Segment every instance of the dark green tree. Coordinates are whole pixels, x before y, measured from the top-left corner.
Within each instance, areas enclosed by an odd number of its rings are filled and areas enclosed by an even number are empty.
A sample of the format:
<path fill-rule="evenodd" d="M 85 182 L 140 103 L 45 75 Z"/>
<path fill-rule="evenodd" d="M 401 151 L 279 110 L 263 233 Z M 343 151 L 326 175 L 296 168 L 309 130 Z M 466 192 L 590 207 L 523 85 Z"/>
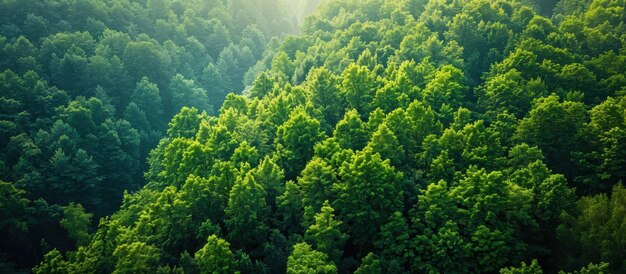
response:
<path fill-rule="evenodd" d="M 371 249 L 378 238 L 378 230 L 387 220 L 392 213 L 402 209 L 402 188 L 401 184 L 402 174 L 389 165 L 389 160 L 383 161 L 379 154 L 375 154 L 369 149 L 355 154 L 340 167 L 339 176 L 342 181 L 334 186 L 339 195 L 334 205 L 338 208 L 340 219 L 349 226 L 348 230 L 352 240 L 359 248 L 360 253 Z M 379 182 L 386 182 L 384 185 Z"/>
<path fill-rule="evenodd" d="M 560 102 L 559 97 L 555 95 L 551 95 L 537 100 L 526 118 L 521 121 L 517 130 L 516 138 L 538 146 L 545 155 L 547 164 L 556 172 L 563 173 L 569 177 L 575 174 L 572 164 L 571 158 L 571 154 L 579 145 L 578 135 L 587 119 L 586 112 L 584 104 L 578 102 L 566 101 Z"/>
<path fill-rule="evenodd" d="M 205 90 L 196 86 L 193 80 L 186 79 L 181 74 L 177 74 L 171 79 L 169 87 L 172 97 L 172 111 L 177 112 L 183 107 L 191 107 L 196 108 L 200 111 L 205 111 L 212 114 L 212 107 L 210 104 Z"/>

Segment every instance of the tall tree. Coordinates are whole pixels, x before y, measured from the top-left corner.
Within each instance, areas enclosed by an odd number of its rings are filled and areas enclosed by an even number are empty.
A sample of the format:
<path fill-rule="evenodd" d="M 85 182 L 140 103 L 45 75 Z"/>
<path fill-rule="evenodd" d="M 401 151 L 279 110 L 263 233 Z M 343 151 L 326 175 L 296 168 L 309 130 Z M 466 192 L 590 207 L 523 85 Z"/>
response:
<path fill-rule="evenodd" d="M 195 260 L 197 263 L 201 273 L 233 273 L 236 269 L 236 261 L 233 254 L 229 248 L 230 247 L 229 243 L 223 240 L 214 235 L 208 236 L 207 242 L 201 249 L 196 252 L 195 256 Z"/>
<path fill-rule="evenodd" d="M 201 111 L 205 111 L 209 113 L 213 113 L 212 107 L 210 104 L 205 90 L 196 86 L 195 81 L 186 79 L 181 74 L 177 74 L 171 79 L 169 87 L 172 97 L 172 107 L 171 111 L 178 112 L 183 107 L 191 107 L 196 108 Z"/>
<path fill-rule="evenodd" d="M 557 172 L 566 174 L 566 176 L 570 177 L 575 174 L 571 160 L 571 153 L 576 150 L 579 144 L 578 135 L 587 119 L 585 105 L 579 102 L 566 101 L 560 102 L 559 97 L 555 95 L 551 95 L 537 100 L 526 118 L 521 121 L 516 134 L 516 138 L 538 146 L 542 151 L 546 157 L 547 164 Z"/>
<path fill-rule="evenodd" d="M 88 233 L 88 228 L 90 221 L 93 214 L 87 213 L 86 214 L 84 208 L 79 204 L 70 203 L 64 210 L 64 217 L 60 223 L 63 228 L 67 230 L 69 237 L 77 242 L 77 245 L 83 245 L 89 242 L 90 236 Z"/>
<path fill-rule="evenodd" d="M 368 133 L 365 125 L 361 119 L 358 112 L 354 109 L 345 113 L 343 119 L 336 124 L 335 130 L 333 134 L 336 139 L 343 148 L 355 150 L 359 150 L 363 148 L 366 144 L 369 133 Z"/>
<path fill-rule="evenodd" d="M 278 145 L 284 146 L 284 151 L 281 156 L 281 163 L 287 179 L 293 179 L 298 172 L 305 166 L 306 162 L 312 158 L 313 154 L 313 146 L 319 141 L 321 141 L 324 135 L 321 129 L 319 121 L 309 116 L 302 107 L 291 112 L 288 120 L 278 128 L 276 141 Z"/>
<path fill-rule="evenodd" d="M 402 178 L 402 174 L 389 165 L 389 161 L 381 159 L 380 155 L 368 149 L 357 153 L 341 166 L 339 173 L 342 182 L 335 185 L 338 195 L 335 205 L 338 209 L 340 218 L 348 225 L 351 239 L 359 248 L 360 253 L 371 249 L 374 242 L 378 239 L 377 234 L 378 230 L 387 220 L 392 213 L 402 209 L 402 188 L 400 184 Z"/>
<path fill-rule="evenodd" d="M 309 227 L 307 229 L 304 236 L 306 240 L 310 242 L 315 249 L 328 255 L 330 259 L 336 263 L 339 261 L 343 252 L 343 246 L 348 236 L 341 231 L 342 226 L 342 222 L 336 219 L 335 221 L 334 210 L 327 201 L 325 201 L 320 212 L 315 215 L 315 223 Z"/>
<path fill-rule="evenodd" d="M 357 112 L 362 115 L 366 115 L 370 113 L 371 109 L 371 105 L 370 105 L 374 98 L 376 90 L 379 86 L 379 81 L 376 75 L 370 71 L 367 67 L 351 64 L 342 73 L 341 93 L 344 97 L 350 107 L 356 109 Z"/>
<path fill-rule="evenodd" d="M 265 201 L 266 193 L 263 187 L 256 182 L 252 174 L 248 173 L 243 178 L 239 178 L 230 192 L 228 204 L 225 210 L 226 216 L 225 223 L 228 230 L 228 238 L 235 248 L 251 251 L 259 247 L 262 243 L 266 241 L 268 234 L 268 221 L 269 209 Z"/>

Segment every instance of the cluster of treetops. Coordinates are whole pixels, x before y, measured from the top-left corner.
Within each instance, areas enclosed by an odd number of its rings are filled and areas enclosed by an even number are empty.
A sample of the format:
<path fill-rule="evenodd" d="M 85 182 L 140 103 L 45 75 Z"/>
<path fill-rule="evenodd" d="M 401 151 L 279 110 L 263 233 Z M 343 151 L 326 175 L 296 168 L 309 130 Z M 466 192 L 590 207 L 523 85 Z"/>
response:
<path fill-rule="evenodd" d="M 118 210 L 125 190 L 136 190 L 143 185 L 143 172 L 147 170 L 146 157 L 165 134 L 168 122 L 185 105 L 212 114 L 221 105 L 227 92 L 243 89 L 244 81 L 252 82 L 258 72 L 270 67 L 272 57 L 279 48 L 281 39 L 298 31 L 304 13 L 311 11 L 316 1 L 302 0 L 238 0 L 228 1 L 172 0 L 1 0 L 0 5 L 0 181 L 0 230 L 5 236 L 0 241 L 0 269 L 29 269 L 41 261 L 44 251 L 56 248 L 63 250 L 74 249 L 75 245 L 60 222 L 69 203 L 80 204 L 97 219 Z M 90 229 L 98 225 L 95 220 Z"/>
<path fill-rule="evenodd" d="M 110 1 L 76 1 L 79 33 L 66 21 L 47 14 L 67 7 L 55 1 L 44 9 L 20 14 L 15 6 L 10 14 L 23 19 L 3 19 L 2 35 L 23 38 L 0 38 L 1 64 L 12 69 L 0 74 L 2 173 L 0 218 L 1 244 L 8 259 L 0 267 L 11 269 L 10 260 L 28 264 L 19 254 L 46 252 L 33 273 L 489 273 L 614 273 L 626 272 L 626 144 L 626 2 L 622 0 L 561 0 L 553 6 L 528 0 L 327 0 L 302 23 L 301 34 L 270 44 L 255 54 L 246 41 L 267 39 L 261 30 L 239 26 L 234 0 L 210 9 L 204 1 Z M 217 57 L 211 54 L 216 25 L 206 14 L 230 18 L 240 41 L 226 44 Z M 110 216 L 112 199 L 139 184 L 141 189 L 124 193 L 120 208 Z M 107 10 L 103 14 L 83 15 L 85 2 Z M 144 15 L 119 28 L 129 9 Z M 35 36 L 39 21 L 58 34 Z M 272 6 L 251 6 L 253 12 L 273 15 Z M 206 25 L 208 35 L 196 37 L 191 29 Z M 241 69 L 248 51 L 253 52 L 248 73 Z M 99 25 L 123 29 L 102 31 L 93 39 Z M 143 29 L 141 18 L 160 18 Z M 245 91 L 223 97 L 225 89 Z M 3 1 L 3 5 L 21 5 L 16 1 Z M 38 37 L 39 47 L 27 42 Z M 161 121 L 173 116 L 166 128 Z M 209 105 L 221 106 L 215 114 Z M 31 245 L 17 245 L 26 238 Z M 215 82 L 225 83 L 218 92 Z"/>

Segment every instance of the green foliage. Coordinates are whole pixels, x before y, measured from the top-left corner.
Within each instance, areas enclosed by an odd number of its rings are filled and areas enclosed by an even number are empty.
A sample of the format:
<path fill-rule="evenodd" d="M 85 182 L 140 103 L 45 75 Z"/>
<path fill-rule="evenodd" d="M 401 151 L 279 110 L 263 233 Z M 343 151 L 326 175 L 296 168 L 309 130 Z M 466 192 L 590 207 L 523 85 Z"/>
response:
<path fill-rule="evenodd" d="M 294 70 L 294 65 L 292 61 L 290 59 L 285 52 L 281 52 L 277 54 L 277 55 L 273 60 L 271 66 L 272 70 L 276 71 L 276 72 L 281 74 L 285 77 L 289 78 L 291 77 Z"/>
<path fill-rule="evenodd" d="M 309 116 L 304 110 L 299 108 L 293 111 L 286 122 L 277 129 L 277 141 L 284 149 L 281 156 L 281 163 L 285 171 L 286 178 L 290 179 L 294 178 L 296 173 L 306 165 L 307 161 L 311 159 L 313 155 L 313 146 L 324 137 L 321 130 L 319 121 Z"/>
<path fill-rule="evenodd" d="M 316 214 L 314 218 L 315 220 L 314 224 L 307 228 L 304 236 L 306 240 L 310 242 L 315 249 L 328 255 L 331 260 L 338 262 L 341 257 L 344 243 L 348 236 L 341 231 L 342 226 L 342 222 L 335 219 L 334 210 L 326 200 L 320 210 L 320 212 Z"/>
<path fill-rule="evenodd" d="M 327 162 L 315 156 L 307 165 L 302 172 L 300 177 L 298 179 L 298 184 L 303 194 L 302 201 L 303 205 L 312 207 L 313 210 L 318 211 L 322 208 L 324 201 L 331 200 L 334 196 L 332 189 L 333 186 L 338 180 L 334 170 Z"/>
<path fill-rule="evenodd" d="M 196 252 L 195 256 L 195 260 L 197 263 L 201 273 L 233 273 L 236 268 L 236 262 L 233 254 L 229 248 L 230 244 L 214 235 L 208 236 L 207 242 L 201 249 Z"/>
<path fill-rule="evenodd" d="M 578 271 L 574 271 L 574 273 L 589 274 L 596 274 L 609 273 L 610 268 L 608 263 L 600 262 L 602 263 L 597 264 L 591 263 L 587 266 L 582 268 Z"/>
<path fill-rule="evenodd" d="M 324 116 L 324 120 L 328 126 L 337 124 L 342 114 L 344 103 L 341 99 L 339 91 L 339 81 L 336 75 L 327 69 L 323 67 L 311 71 L 307 77 L 306 83 L 312 95 L 311 101 L 315 106 L 320 108 Z"/>
<path fill-rule="evenodd" d="M 185 201 L 187 201 L 195 206 L 191 210 L 193 221 L 198 222 L 208 219 L 217 221 L 223 219 L 224 211 L 228 201 L 228 197 L 223 196 L 222 193 L 229 190 L 231 186 L 223 177 L 227 176 L 226 172 L 230 172 L 233 170 L 228 170 L 229 167 L 224 167 L 222 177 L 212 176 L 207 179 L 194 175 L 190 175 L 185 182 L 181 189 L 180 198 Z M 222 163 L 218 163 L 214 167 L 217 171 Z"/>
<path fill-rule="evenodd" d="M 196 86 L 193 80 L 187 80 L 181 74 L 177 74 L 171 79 L 169 88 L 172 93 L 172 109 L 176 112 L 182 107 L 193 107 L 205 112 L 212 113 L 212 108 L 209 103 L 206 91 Z"/>
<path fill-rule="evenodd" d="M 589 111 L 590 118 L 590 122 L 583 127 L 581 134 L 585 140 L 589 144 L 589 148 L 583 148 L 581 152 L 574 153 L 574 158 L 580 161 L 580 167 L 584 168 L 586 172 L 579 175 L 576 180 L 585 184 L 585 187 L 594 191 L 607 191 L 610 187 L 618 182 L 626 180 L 626 175 L 623 171 L 624 161 L 624 144 L 626 121 L 624 114 L 625 105 L 626 101 L 623 97 L 619 99 L 615 99 L 608 97 L 604 102 L 596 106 Z"/>
<path fill-rule="evenodd" d="M 529 266 L 524 262 L 522 262 L 520 267 L 512 267 L 500 269 L 500 273 L 505 274 L 511 274 L 515 273 L 526 274 L 540 274 L 544 272 L 536 259 L 535 258 Z M 569 272 L 559 271 L 560 274 L 571 273 L 584 273 L 591 274 L 609 273 L 609 263 L 601 263 L 597 264 L 591 263 L 577 271 Z"/>
<path fill-rule="evenodd" d="M 270 158 L 266 156 L 256 168 L 251 172 L 254 177 L 256 182 L 262 186 L 266 193 L 266 203 L 275 209 L 277 204 L 275 199 L 283 192 L 284 184 L 283 182 L 284 178 L 284 173 L 282 169 Z"/>
<path fill-rule="evenodd" d="M 159 0 L 141 1 L 124 0 L 107 2 L 88 0 L 59 3 L 51 1 L 35 2 L 0 2 L 0 166 L 1 180 L 13 182 L 16 187 L 25 191 L 25 197 L 34 201 L 40 199 L 54 208 L 71 203 L 79 203 L 97 219 L 111 214 L 119 208 L 124 191 L 136 192 L 144 183 L 143 175 L 147 170 L 151 181 L 156 181 L 161 167 L 151 160 L 152 171 L 143 163 L 165 134 L 168 121 L 184 107 L 193 107 L 209 113 L 219 109 L 228 91 L 240 93 L 245 89 L 241 82 L 249 68 L 257 68 L 247 77 L 256 77 L 257 72 L 269 68 L 277 46 L 274 38 L 297 32 L 297 27 L 318 1 L 310 1 L 306 7 L 300 3 L 287 4 L 280 0 L 258 0 L 253 3 L 237 1 L 206 3 L 202 1 Z M 27 221 L 36 224 L 13 246 L 1 244 L 0 253 L 9 255 L 7 260 L 17 262 L 16 267 L 21 271 L 32 267 L 42 259 L 40 243 L 46 241 L 45 249 L 68 250 L 71 245 L 64 229 L 57 225 L 61 217 L 54 215 L 46 216 L 44 210 Z M 182 137 L 196 131 L 179 122 L 169 133 L 170 138 Z M 189 174 L 183 174 L 177 183 L 179 188 Z M 199 170 L 188 165 L 183 172 Z M 256 7 L 269 7 L 258 13 Z M 163 181 L 153 183 L 164 188 Z M 85 236 L 78 242 L 88 242 Z"/>
<path fill-rule="evenodd" d="M 333 134 L 335 138 L 341 147 L 345 149 L 359 150 L 363 148 L 367 143 L 368 133 L 365 125 L 362 121 L 357 111 L 353 109 L 347 112 L 346 113 L 341 121 L 338 122 L 336 126 Z"/>
<path fill-rule="evenodd" d="M 239 178 L 231 190 L 229 198 L 228 205 L 225 210 L 226 215 L 225 219 L 225 223 L 229 233 L 228 241 L 236 248 L 250 251 L 258 247 L 266 240 L 268 233 L 268 221 L 269 209 L 265 201 L 266 193 L 264 187 L 257 183 L 252 175 L 249 172 L 245 177 Z"/>
<path fill-rule="evenodd" d="M 501 111 L 505 110 L 513 114 L 518 117 L 525 115 L 531 108 L 533 98 L 541 97 L 546 95 L 545 85 L 539 80 L 534 79 L 527 81 L 521 76 L 523 75 L 514 68 L 504 74 L 500 74 L 486 81 L 483 88 L 478 91 L 482 93 L 477 102 L 488 111 Z"/>
<path fill-rule="evenodd" d="M 532 193 L 528 190 L 507 182 L 500 172 L 488 172 L 471 168 L 460 182 L 449 187 L 445 181 L 430 185 L 418 198 L 418 202 L 411 212 L 414 228 L 418 235 L 412 240 L 416 257 L 412 260 L 415 268 L 462 271 L 475 268 L 497 270 L 525 249 L 525 244 L 514 232 L 520 228 L 533 225 L 533 220 L 530 215 L 530 208 L 528 204 L 532 198 Z M 463 231 L 469 232 L 471 236 L 461 234 L 459 223 L 464 223 Z M 464 258 L 477 258 L 468 261 Z"/>
<path fill-rule="evenodd" d="M 370 71 L 367 67 L 354 64 L 350 64 L 343 72 L 341 76 L 342 79 L 340 92 L 347 102 L 348 106 L 356 110 L 358 114 L 366 115 L 372 110 L 370 105 L 374 98 L 376 90 L 380 85 L 376 75 Z"/>
<path fill-rule="evenodd" d="M 293 250 L 288 259 L 287 266 L 287 274 L 300 273 L 337 273 L 337 268 L 328 259 L 327 255 L 311 248 L 311 246 L 305 243 L 300 243 L 293 246 Z"/>
<path fill-rule="evenodd" d="M 539 147 L 546 157 L 546 162 L 550 166 L 557 172 L 561 172 L 571 176 L 574 171 L 572 170 L 571 153 L 576 150 L 578 134 L 587 119 L 584 104 L 570 101 L 559 102 L 559 97 L 555 95 L 538 99 L 534 103 L 533 109 L 529 112 L 528 116 L 521 121 L 516 134 L 517 138 Z"/>
<path fill-rule="evenodd" d="M 369 253 L 368 255 L 364 257 L 362 262 L 358 269 L 353 273 L 360 274 L 368 274 L 381 273 L 381 267 L 380 262 L 373 253 Z"/>
<path fill-rule="evenodd" d="M 134 230 L 139 239 L 143 240 L 146 244 L 155 245 L 168 252 L 162 256 L 175 256 L 173 254 L 179 254 L 187 246 L 190 240 L 183 235 L 187 233 L 192 233 L 192 223 L 189 206 L 188 202 L 180 199 L 175 187 L 170 186 L 154 196 L 154 200 L 147 203 L 145 208 L 138 215 Z"/>
<path fill-rule="evenodd" d="M 77 242 L 77 245 L 82 245 L 88 243 L 90 239 L 90 236 L 88 232 L 88 227 L 91 221 L 93 214 L 89 213 L 85 213 L 84 208 L 79 204 L 70 203 L 64 210 L 64 217 L 59 224 L 68 232 L 69 237 Z"/>
<path fill-rule="evenodd" d="M 2 202 L 0 208 L 0 230 L 4 232 L 7 235 L 16 236 L 28 230 L 28 226 L 27 221 L 25 217 L 29 210 L 28 208 L 29 200 L 24 198 L 25 192 L 22 190 L 15 188 L 13 184 L 8 182 L 0 181 L 0 197 L 2 197 Z"/>
<path fill-rule="evenodd" d="M 340 218 L 348 225 L 351 238 L 361 251 L 369 250 L 377 238 L 377 232 L 380 226 L 384 224 L 392 213 L 402 209 L 402 189 L 400 184 L 402 174 L 389 165 L 389 161 L 383 161 L 379 154 L 375 154 L 369 149 L 355 154 L 341 166 L 339 174 L 343 182 L 334 186 L 339 195 L 334 205 L 340 209 Z"/>
<path fill-rule="evenodd" d="M 264 250 L 265 258 L 263 262 L 267 267 L 270 272 L 277 273 L 285 273 L 286 270 L 287 260 L 289 253 L 290 244 L 285 237 L 277 230 L 275 229 L 271 231 L 268 241 L 264 246 Z"/>
<path fill-rule="evenodd" d="M 135 242 L 128 244 L 123 244 L 117 247 L 113 253 L 117 260 L 114 273 L 144 273 L 153 271 L 156 269 L 156 265 L 159 260 L 159 251 L 156 247 L 140 242 Z"/>
<path fill-rule="evenodd" d="M 167 131 L 167 136 L 172 139 L 178 137 L 191 138 L 195 137 L 198 130 L 200 124 L 204 116 L 198 109 L 194 108 L 188 108 L 184 107 L 178 114 L 174 116 L 169 124 L 169 127 Z"/>
<path fill-rule="evenodd" d="M 589 261 L 597 263 L 608 262 L 612 269 L 623 269 L 624 265 L 624 249 L 620 248 L 625 244 L 623 239 L 625 223 L 626 191 L 622 185 L 619 184 L 614 187 L 610 197 L 604 194 L 595 195 L 581 198 L 577 203 L 578 209 L 578 215 L 563 214 L 563 224 L 558 227 L 558 236 L 563 249 L 568 251 L 571 256 L 566 259 L 568 269 L 580 267 Z"/>
<path fill-rule="evenodd" d="M 455 108 L 461 105 L 465 98 L 468 88 L 464 84 L 463 73 L 461 70 L 450 65 L 447 65 L 440 68 L 436 73 L 432 81 L 427 84 L 423 93 L 423 99 L 429 106 L 436 110 L 440 110 L 445 105 Z"/>
<path fill-rule="evenodd" d="M 388 222 L 381 227 L 379 239 L 375 244 L 381 255 L 388 263 L 394 262 L 399 265 L 405 265 L 412 251 L 409 248 L 410 243 L 409 228 L 407 222 L 400 212 L 394 212 L 389 218 Z M 365 257 L 369 257 L 369 255 Z"/>
<path fill-rule="evenodd" d="M 285 185 L 285 189 L 282 195 L 277 197 L 277 210 L 282 216 L 282 221 L 280 228 L 291 233 L 296 232 L 302 233 L 303 228 L 302 226 L 304 213 L 303 198 L 302 192 L 299 186 L 292 181 L 288 181 Z"/>
<path fill-rule="evenodd" d="M 533 260 L 531 264 L 529 265 L 528 265 L 524 262 L 522 262 L 520 267 L 514 267 L 504 268 L 500 270 L 500 274 L 542 274 L 543 272 L 537 260 Z"/>
<path fill-rule="evenodd" d="M 438 1 L 328 0 L 302 22 L 303 10 L 313 12 L 318 1 L 293 0 L 209 1 L 191 0 L 87 1 L 0 1 L 0 189 L 5 198 L 0 205 L 0 231 L 8 235 L 0 243 L 1 272 L 24 271 L 39 262 L 34 272 L 109 273 L 113 272 L 372 273 L 542 273 L 537 257 L 547 272 L 570 271 L 583 273 L 624 272 L 623 187 L 626 167 L 624 17 L 623 1 L 571 0 L 556 1 L 478 0 Z M 97 229 L 89 225 L 90 214 L 101 219 Z M 48 251 L 41 263 L 39 250 Z"/>
<path fill-rule="evenodd" d="M 395 167 L 400 167 L 405 162 L 404 159 L 405 152 L 403 148 L 394 134 L 385 123 L 381 123 L 377 130 L 373 133 L 370 141 L 367 146 L 369 148 L 375 153 L 380 154 L 382 158 L 389 159 L 391 164 Z"/>
<path fill-rule="evenodd" d="M 33 273 L 67 273 L 69 270 L 69 265 L 64 259 L 62 255 L 58 250 L 55 249 L 45 254 L 43 261 L 33 269 Z"/>

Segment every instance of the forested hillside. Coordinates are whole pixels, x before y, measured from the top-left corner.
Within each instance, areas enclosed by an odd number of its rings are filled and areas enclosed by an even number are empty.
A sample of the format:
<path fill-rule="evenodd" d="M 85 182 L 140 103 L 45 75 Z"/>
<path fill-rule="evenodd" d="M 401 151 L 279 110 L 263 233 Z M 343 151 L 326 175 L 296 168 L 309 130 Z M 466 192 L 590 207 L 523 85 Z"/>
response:
<path fill-rule="evenodd" d="M 133 191 L 144 185 L 143 174 L 147 169 L 146 158 L 166 132 L 168 122 L 183 106 L 194 107 L 213 116 L 228 92 L 242 93 L 245 84 L 270 65 L 271 59 L 285 35 L 297 33 L 304 14 L 311 13 L 317 1 L 281 0 L 236 1 L 166 0 L 45 0 L 1 0 L 0 5 L 0 190 L 2 197 L 0 230 L 5 236 L 0 241 L 0 262 L 15 262 L 19 268 L 32 267 L 43 258 L 41 253 L 55 248 L 66 250 L 88 241 L 88 234 L 72 230 L 95 227 L 99 218 L 111 214 L 119 208 L 125 190 Z M 89 216 L 93 216 L 93 227 L 88 224 Z"/>
<path fill-rule="evenodd" d="M 548 1 L 508 0 L 325 0 L 316 10 L 314 2 L 125 0 L 89 1 L 4 1 L 0 1 L 0 65 L 7 69 L 0 76 L 2 170 L 0 224 L 6 272 L 32 263 L 24 254 L 47 252 L 33 273 L 537 273 L 626 273 L 626 65 L 626 2 L 622 0 L 572 0 Z M 123 194 L 123 203 L 114 214 L 115 200 Z M 270 37 L 299 32 L 280 41 Z M 314 9 L 313 16 L 297 19 Z"/>

